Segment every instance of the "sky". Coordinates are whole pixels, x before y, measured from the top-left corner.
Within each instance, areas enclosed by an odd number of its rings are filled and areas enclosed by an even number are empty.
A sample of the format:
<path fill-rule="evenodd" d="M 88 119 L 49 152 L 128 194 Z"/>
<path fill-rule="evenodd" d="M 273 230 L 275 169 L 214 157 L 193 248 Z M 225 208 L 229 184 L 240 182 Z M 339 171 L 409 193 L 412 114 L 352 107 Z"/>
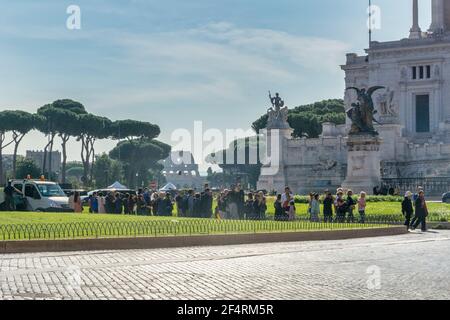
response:
<path fill-rule="evenodd" d="M 217 129 L 223 132 L 227 129 L 250 130 L 251 124 L 269 108 L 268 91 L 279 92 L 288 106 L 296 106 L 328 98 L 342 98 L 344 90 L 344 75 L 339 66 L 345 62 L 345 54 L 349 52 L 363 54 L 368 45 L 367 12 L 368 1 L 354 0 L 144 0 L 0 0 L 0 109 L 18 109 L 34 112 L 41 106 L 58 99 L 69 98 L 83 103 L 89 112 L 115 119 L 132 119 L 152 122 L 159 125 L 162 132 L 159 139 L 172 145 L 177 143 L 171 140 L 174 131 L 183 128 L 193 133 L 194 121 L 202 121 L 204 129 Z M 380 30 L 374 30 L 373 40 L 380 41 L 398 40 L 407 36 L 411 25 L 411 0 L 373 0 L 373 4 L 381 7 Z M 26 137 L 19 151 L 43 149 L 46 141 L 41 134 L 34 132 Z M 81 29 L 69 30 L 65 24 L 70 15 L 66 11 L 71 4 L 80 7 Z M 420 21 L 422 29 L 426 30 L 430 23 L 430 0 L 422 0 L 420 4 Z M 69 145 L 69 160 L 79 160 L 80 146 L 73 140 Z M 116 143 L 109 141 L 98 141 L 96 148 L 97 153 L 109 151 Z M 13 151 L 7 148 L 4 153 Z"/>

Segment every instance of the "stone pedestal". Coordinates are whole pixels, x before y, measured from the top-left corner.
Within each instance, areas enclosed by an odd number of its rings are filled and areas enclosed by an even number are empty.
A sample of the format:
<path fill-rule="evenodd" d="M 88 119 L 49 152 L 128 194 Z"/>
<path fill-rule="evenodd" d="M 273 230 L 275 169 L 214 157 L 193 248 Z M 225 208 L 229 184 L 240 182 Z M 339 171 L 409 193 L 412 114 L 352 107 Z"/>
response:
<path fill-rule="evenodd" d="M 343 183 L 343 187 L 347 189 L 351 189 L 354 193 L 358 193 L 362 191 L 372 194 L 374 187 L 381 186 L 380 153 L 380 146 L 382 142 L 381 137 L 368 134 L 360 134 L 356 135 L 349 135 L 347 142 L 348 153 L 347 168 L 347 175 L 346 179 Z"/>
<path fill-rule="evenodd" d="M 270 192 L 274 190 L 278 192 L 283 192 L 286 185 L 288 185 L 288 178 L 286 172 L 287 146 L 288 140 L 291 139 L 293 129 L 290 128 L 274 129 L 269 128 L 266 132 L 266 140 L 267 156 L 269 157 L 268 162 L 263 159 L 261 159 L 264 164 L 261 169 L 261 173 L 257 185 L 257 190 L 266 190 Z"/>

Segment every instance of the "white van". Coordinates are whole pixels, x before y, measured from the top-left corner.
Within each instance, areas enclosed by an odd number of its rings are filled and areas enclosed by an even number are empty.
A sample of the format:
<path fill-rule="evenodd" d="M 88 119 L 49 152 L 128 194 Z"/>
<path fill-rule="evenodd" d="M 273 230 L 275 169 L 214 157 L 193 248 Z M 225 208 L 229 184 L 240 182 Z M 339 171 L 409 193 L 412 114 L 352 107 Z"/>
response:
<path fill-rule="evenodd" d="M 12 180 L 12 186 L 23 193 L 22 195 L 16 194 L 14 196 L 17 208 L 17 210 L 51 212 L 73 212 L 73 209 L 69 205 L 69 199 L 57 183 L 49 181 L 33 180 Z M 4 202 L 4 193 L 0 192 L 0 204 Z"/>

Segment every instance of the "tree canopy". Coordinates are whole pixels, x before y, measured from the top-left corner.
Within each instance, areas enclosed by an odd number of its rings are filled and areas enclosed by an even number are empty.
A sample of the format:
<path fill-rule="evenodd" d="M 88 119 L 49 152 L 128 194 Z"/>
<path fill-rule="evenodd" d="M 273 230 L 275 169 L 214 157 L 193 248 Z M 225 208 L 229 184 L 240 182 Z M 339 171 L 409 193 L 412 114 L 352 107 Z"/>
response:
<path fill-rule="evenodd" d="M 317 138 L 322 132 L 322 123 L 327 122 L 331 122 L 337 124 L 337 125 L 345 123 L 345 110 L 344 101 L 341 99 L 330 99 L 296 107 L 289 110 L 288 122 L 294 130 L 293 137 L 304 137 Z M 258 133 L 267 126 L 268 115 L 263 115 L 252 124 L 252 128 Z"/>
<path fill-rule="evenodd" d="M 171 146 L 154 139 L 147 139 L 142 139 L 127 140 L 119 142 L 115 148 L 111 150 L 109 156 L 113 159 L 123 162 L 126 180 L 129 187 L 136 186 L 139 182 L 139 181 L 148 182 L 149 178 L 149 171 L 156 168 L 160 169 L 161 165 L 157 162 L 170 156 Z M 135 178 L 140 177 L 138 181 Z"/>

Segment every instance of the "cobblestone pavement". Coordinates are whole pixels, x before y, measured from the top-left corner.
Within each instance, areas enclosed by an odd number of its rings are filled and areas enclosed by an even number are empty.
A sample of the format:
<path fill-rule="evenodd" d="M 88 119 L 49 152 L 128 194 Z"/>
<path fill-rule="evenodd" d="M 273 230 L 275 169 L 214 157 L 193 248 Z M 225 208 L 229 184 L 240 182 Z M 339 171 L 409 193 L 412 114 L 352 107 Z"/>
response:
<path fill-rule="evenodd" d="M 450 231 L 432 231 L 425 233 L 418 232 L 400 236 L 334 241 L 262 244 L 234 246 L 144 250 L 26 254 L 0 255 L 0 298 L 5 299 L 367 299 L 450 299 Z"/>

